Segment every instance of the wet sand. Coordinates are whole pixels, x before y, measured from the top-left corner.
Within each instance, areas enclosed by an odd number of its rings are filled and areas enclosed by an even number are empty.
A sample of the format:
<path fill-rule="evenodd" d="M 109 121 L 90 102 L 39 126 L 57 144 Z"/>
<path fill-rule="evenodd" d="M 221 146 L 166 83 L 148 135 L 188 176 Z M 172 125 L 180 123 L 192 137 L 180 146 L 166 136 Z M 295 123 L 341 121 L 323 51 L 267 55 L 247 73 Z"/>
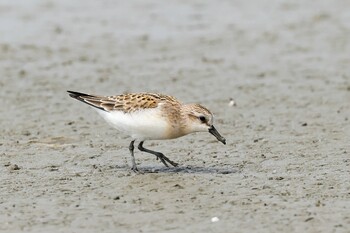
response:
<path fill-rule="evenodd" d="M 350 58 L 350 25 L 349 4 L 346 0 L 307 2 L 283 1 L 222 1 L 218 2 L 182 1 L 165 2 L 153 1 L 27 1 L 20 3 L 13 1 L 1 1 L 0 6 L 0 80 L 2 107 L 0 118 L 1 126 L 0 147 L 0 232 L 350 232 L 350 146 Z M 215 126 L 228 141 L 225 147 L 208 133 L 200 133 L 169 141 L 149 141 L 145 143 L 148 148 L 162 152 L 181 165 L 177 168 L 165 168 L 154 156 L 137 151 L 135 156 L 139 168 L 147 173 L 139 175 L 130 171 L 129 139 L 108 126 L 92 109 L 70 98 L 65 90 L 73 90 L 96 94 L 112 95 L 127 92 L 159 92 L 173 95 L 184 102 L 195 102 L 203 104 L 215 113 Z M 229 106 L 230 98 L 235 99 L 236 106 Z"/>

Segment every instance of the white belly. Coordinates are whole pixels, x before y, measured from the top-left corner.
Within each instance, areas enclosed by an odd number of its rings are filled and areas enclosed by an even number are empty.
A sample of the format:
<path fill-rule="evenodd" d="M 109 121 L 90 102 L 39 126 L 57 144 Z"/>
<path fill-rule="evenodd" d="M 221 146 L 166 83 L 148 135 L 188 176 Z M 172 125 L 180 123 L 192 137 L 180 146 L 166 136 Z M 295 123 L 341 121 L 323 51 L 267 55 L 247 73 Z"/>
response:
<path fill-rule="evenodd" d="M 140 111 L 129 113 L 124 113 L 119 111 L 111 112 L 107 112 L 98 110 L 99 114 L 113 127 L 125 134 L 128 135 L 134 139 L 144 140 L 148 140 L 167 139 L 168 135 L 169 123 L 160 115 L 159 109 L 155 108 L 156 109 L 149 109 L 144 111 Z"/>

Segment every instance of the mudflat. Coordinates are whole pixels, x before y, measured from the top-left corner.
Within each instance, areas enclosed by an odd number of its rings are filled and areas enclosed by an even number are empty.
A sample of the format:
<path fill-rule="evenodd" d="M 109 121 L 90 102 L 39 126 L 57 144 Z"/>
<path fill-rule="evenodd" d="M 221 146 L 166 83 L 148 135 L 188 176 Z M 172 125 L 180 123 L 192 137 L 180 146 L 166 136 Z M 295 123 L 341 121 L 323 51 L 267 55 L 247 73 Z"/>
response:
<path fill-rule="evenodd" d="M 308 2 L 296 1 L 181 1 L 69 1 L 1 1 L 0 6 L 0 93 L 2 104 L 0 119 L 0 232 L 350 232 L 350 125 L 350 45 L 349 2 L 344 0 Z M 175 96 L 181 101 L 199 103 L 211 110 L 215 116 L 215 126 L 228 141 L 224 146 L 208 133 L 198 133 L 174 140 L 145 142 L 145 147 L 162 152 L 172 160 L 181 164 L 176 168 L 166 168 L 151 155 L 136 151 L 135 156 L 140 170 L 144 170 L 145 174 L 136 174 L 130 171 L 129 138 L 112 129 L 90 108 L 70 98 L 65 90 L 74 90 L 93 94 L 112 95 L 128 92 L 158 92 Z"/>

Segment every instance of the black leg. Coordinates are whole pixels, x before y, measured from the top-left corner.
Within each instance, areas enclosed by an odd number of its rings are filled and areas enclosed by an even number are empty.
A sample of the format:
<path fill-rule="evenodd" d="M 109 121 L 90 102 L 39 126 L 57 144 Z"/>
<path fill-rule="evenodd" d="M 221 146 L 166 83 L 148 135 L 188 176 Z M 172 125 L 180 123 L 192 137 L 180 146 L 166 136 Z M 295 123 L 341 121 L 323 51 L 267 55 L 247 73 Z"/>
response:
<path fill-rule="evenodd" d="M 141 151 L 153 154 L 153 155 L 157 156 L 166 167 L 168 167 L 168 164 L 166 162 L 170 163 L 171 165 L 175 167 L 178 166 L 178 163 L 174 162 L 169 159 L 163 154 L 160 152 L 153 151 L 145 148 L 143 146 L 144 141 L 141 141 L 138 146 L 138 149 Z"/>
<path fill-rule="evenodd" d="M 134 153 L 134 144 L 135 140 L 131 141 L 131 142 L 129 146 L 129 150 L 131 154 L 132 158 L 132 168 L 131 168 L 134 172 L 138 172 L 138 171 L 135 160 Z"/>

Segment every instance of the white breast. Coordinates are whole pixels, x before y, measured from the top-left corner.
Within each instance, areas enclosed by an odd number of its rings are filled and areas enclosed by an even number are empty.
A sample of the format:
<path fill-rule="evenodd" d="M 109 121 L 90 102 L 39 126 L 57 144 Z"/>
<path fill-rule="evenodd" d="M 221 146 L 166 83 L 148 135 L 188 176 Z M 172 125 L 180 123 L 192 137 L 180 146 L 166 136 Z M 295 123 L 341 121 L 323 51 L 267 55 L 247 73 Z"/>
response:
<path fill-rule="evenodd" d="M 99 114 L 113 127 L 125 134 L 130 136 L 134 139 L 144 140 L 148 140 L 153 139 L 153 140 L 162 139 L 167 139 L 169 124 L 164 117 L 161 116 L 159 108 L 153 108 L 155 109 L 150 109 L 128 113 L 120 112 L 122 111 L 109 112 L 98 110 Z"/>

